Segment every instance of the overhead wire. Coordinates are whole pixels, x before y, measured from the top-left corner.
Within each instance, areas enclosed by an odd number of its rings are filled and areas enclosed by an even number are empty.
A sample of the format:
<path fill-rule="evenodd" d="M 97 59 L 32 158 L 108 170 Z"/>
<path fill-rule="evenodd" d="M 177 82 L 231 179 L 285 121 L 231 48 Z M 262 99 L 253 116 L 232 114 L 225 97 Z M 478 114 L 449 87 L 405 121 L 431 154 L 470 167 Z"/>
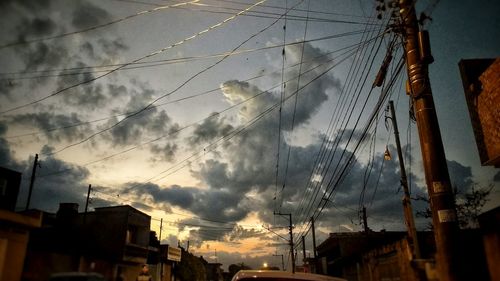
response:
<path fill-rule="evenodd" d="M 176 134 L 183 130 L 193 126 L 206 120 L 218 116 L 219 114 L 237 107 L 255 98 L 260 96 L 281 85 L 282 83 L 275 85 L 270 88 L 266 90 L 256 94 L 253 96 L 232 105 L 233 106 L 228 107 L 221 111 L 219 111 L 217 115 L 211 115 L 195 122 L 184 126 L 173 131 L 166 135 L 164 135 L 124 150 L 93 161 L 91 161 L 81 165 L 82 166 L 87 166 L 95 164 L 109 159 L 136 149 L 143 146 L 157 141 L 171 135 Z M 56 175 L 69 171 L 71 168 L 67 169 L 42 175 L 39 177 L 44 177 Z M 340 55 L 325 62 L 331 62 L 345 54 L 349 54 L 350 50 L 348 50 Z M 310 72 L 324 65 L 323 63 L 309 69 L 304 73 Z M 292 77 L 290 81 L 297 78 L 296 77 Z M 345 57 L 340 62 L 344 60 L 349 57 Z"/>
<path fill-rule="evenodd" d="M 122 119 L 112 125 L 97 132 L 92 134 L 86 138 L 77 142 L 68 145 L 58 150 L 52 152 L 48 155 L 53 155 L 61 152 L 67 149 L 84 143 L 88 141 L 96 136 L 101 134 L 114 128 L 121 124 L 128 119 L 138 115 L 147 110 L 152 106 L 158 101 L 164 98 L 173 94 L 179 90 L 200 75 L 216 66 L 222 62 L 231 55 L 230 54 L 238 49 L 243 45 L 252 39 L 265 31 L 277 23 L 279 19 L 278 19 L 273 22 L 249 37 L 236 46 L 230 53 L 219 60 L 213 64 L 199 71 L 195 74 L 191 76 L 173 90 L 161 96 L 156 98 L 150 102 L 144 107 L 138 110 L 133 113 L 126 116 Z M 211 30 L 217 26 L 222 24 L 228 21 L 234 17 L 230 17 L 224 21 L 207 29 L 204 32 Z M 250 7 L 253 7 L 267 0 L 262 0 Z M 301 1 L 294 6 L 289 9 L 290 10 L 301 3 Z M 188 38 L 193 38 L 198 35 L 194 35 Z"/>
<path fill-rule="evenodd" d="M 318 206 L 323 205 L 321 211 L 328 202 L 323 199 L 327 193 L 328 189 L 332 187 L 332 185 L 334 178 L 338 178 L 334 187 L 342 180 L 342 177 L 336 177 L 336 171 L 338 171 L 339 166 L 356 128 L 359 121 L 362 115 L 363 110 L 367 102 L 370 95 L 369 93 L 361 111 L 354 126 L 349 137 L 345 146 L 346 148 L 342 152 L 336 166 L 331 174 L 330 178 Z M 368 65 L 365 66 L 362 72 L 367 74 L 361 74 L 362 81 L 358 82 L 356 87 L 353 91 L 358 93 L 355 100 L 351 99 L 351 103 L 354 100 L 356 104 L 362 89 L 364 86 L 369 73 L 375 59 L 375 55 L 372 55 L 375 45 L 371 49 L 369 57 L 367 58 L 371 58 L 370 66 L 367 68 Z M 340 175 L 344 175 L 347 167 L 352 164 L 351 162 L 354 155 L 354 151 L 347 160 L 344 160 L 345 164 Z M 344 128 L 340 131 L 340 138 L 337 134 L 337 141 L 334 147 L 337 147 L 340 142 L 342 136 L 346 130 L 348 122 L 345 122 Z M 333 156 L 329 158 L 327 167 L 324 171 L 329 171 L 334 158 Z M 322 178 L 320 182 L 317 186 L 321 186 L 323 181 L 326 179 L 326 174 Z M 381 46 L 383 41 L 382 39 L 378 45 L 376 53 L 377 53 Z M 351 120 L 349 119 L 353 112 L 352 108 L 349 114 L 347 120 Z M 360 141 L 356 147 L 356 151 L 361 141 L 365 137 L 361 137 Z M 327 198 L 328 200 L 330 198 L 333 192 L 331 192 Z M 306 211 L 306 215 L 310 212 L 311 208 L 308 208 L 309 211 Z M 358 92 L 358 88 L 361 84 L 362 86 Z M 332 149 L 334 153 L 338 149 L 334 148 L 336 149 Z M 362 136 L 366 136 L 366 130 Z M 373 90 L 373 86 L 370 91 L 371 92 Z M 312 201 L 312 202 L 316 202 L 316 199 Z M 308 218 L 308 215 L 304 216 Z"/>
<path fill-rule="evenodd" d="M 34 132 L 23 133 L 15 135 L 8 135 L 3 138 L 7 139 L 18 138 L 28 136 L 33 136 L 49 132 L 73 128 L 78 126 L 85 125 L 98 122 L 103 121 L 114 118 L 121 117 L 134 113 L 134 111 L 117 114 L 92 120 L 73 123 L 65 126 L 54 127 Z M 148 111 L 157 108 L 170 104 L 187 100 L 216 92 L 221 89 L 219 87 L 213 89 L 174 100 L 154 105 L 149 108 L 148 107 Z M 348 50 L 357 46 L 357 44 L 347 46 L 315 57 L 308 61 L 308 63 L 315 62 L 324 57 L 347 49 Z M 246 82 L 268 76 L 273 75 L 277 72 L 273 72 L 266 74 L 260 74 L 244 80 L 241 80 Z M 288 66 L 287 69 L 290 69 L 299 65 L 301 62 Z M 293 43 L 287 45 L 293 45 Z"/>
<path fill-rule="evenodd" d="M 341 181 L 343 176 L 345 174 L 347 166 L 344 166 L 338 175 L 335 181 L 332 180 L 328 185 L 330 187 L 334 189 L 329 193 L 327 199 L 329 199 L 338 185 L 337 183 Z M 371 115 L 372 116 L 382 108 L 382 104 L 386 99 L 387 95 L 387 91 L 384 92 L 376 106 Z M 402 68 L 404 65 L 404 59 L 402 58 L 398 64 L 396 76 L 395 75 L 391 81 L 390 86 L 391 88 L 393 84 L 397 77 L 401 72 Z M 354 148 L 354 152 L 351 154 L 350 158 L 347 162 L 349 163 L 350 159 L 354 158 L 354 153 L 362 142 L 362 138 L 361 137 Z M 369 118 L 367 123 L 363 131 L 365 133 L 371 124 L 373 124 L 373 118 Z M 324 208 L 324 204 L 316 214 L 316 218 L 320 215 Z"/>
<path fill-rule="evenodd" d="M 326 173 L 329 169 L 329 165 L 320 164 L 319 160 L 331 163 L 335 154 L 336 149 L 341 139 L 343 133 L 338 134 L 334 142 L 329 146 L 334 145 L 331 149 L 326 150 L 329 140 L 325 137 L 321 146 L 324 150 L 320 150 L 317 157 L 309 180 L 308 180 L 306 188 L 312 188 L 312 192 L 310 196 L 310 199 L 302 215 L 299 219 L 299 222 L 304 221 L 308 218 L 312 208 L 317 200 L 322 184 L 326 177 Z M 341 94 L 351 92 L 352 86 L 354 83 L 354 78 L 358 75 L 361 63 L 364 59 L 367 49 L 366 47 L 362 49 L 358 50 L 360 58 L 357 65 L 353 69 L 351 64 L 347 79 L 349 80 L 342 88 L 340 96 L 345 97 L 341 103 L 337 103 L 332 116 L 329 127 L 331 135 L 335 132 L 333 125 L 333 116 L 337 116 L 335 123 L 338 124 L 339 119 L 342 115 L 341 113 L 346 104 L 348 94 Z M 316 166 L 320 170 L 316 170 L 316 174 L 320 175 L 320 180 L 313 184 L 312 181 L 312 177 L 315 173 Z M 347 114 L 343 114 L 344 118 L 341 124 L 343 124 L 346 119 Z M 351 97 L 350 108 L 353 100 Z M 367 25 L 364 29 L 368 29 Z M 364 36 L 368 36 L 367 32 Z M 363 36 L 360 40 L 364 40 Z M 312 183 L 313 187 L 309 187 Z"/>
<path fill-rule="evenodd" d="M 310 194 L 314 197 L 313 193 L 317 193 L 310 188 L 310 184 L 312 181 L 317 167 L 319 167 L 321 162 L 326 154 L 325 154 L 327 142 L 327 138 L 330 133 L 330 130 L 333 130 L 333 121 L 335 114 L 332 114 L 327 131 L 323 138 L 319 151 L 312 166 L 313 168 L 311 171 L 308 181 L 304 190 L 304 194 L 300 203 L 295 212 L 295 218 L 298 212 L 301 212 L 304 208 L 304 203 L 308 201 L 308 204 L 312 204 L 313 198 L 307 196 L 307 191 L 311 190 Z M 347 77 L 350 77 L 353 65 L 356 60 L 353 60 L 350 67 L 348 72 Z M 366 32 L 367 28 L 365 26 L 365 31 L 360 39 L 360 43 L 363 42 L 364 38 L 367 34 Z M 344 85 L 340 92 L 339 96 L 347 96 L 342 94 L 346 86 Z M 333 111 L 334 113 L 337 112 L 337 108 L 339 104 L 337 101 L 336 107 Z M 299 218 L 299 221 L 303 220 L 308 214 L 303 214 L 303 218 Z M 361 50 L 359 49 L 356 51 L 358 52 Z"/>
<path fill-rule="evenodd" d="M 176 7 L 176 9 L 217 14 L 231 14 L 231 12 L 225 12 L 221 10 L 232 11 L 239 10 L 235 8 L 214 5 L 203 3 L 198 3 L 196 4 L 192 4 L 200 7 L 204 7 L 220 9 L 220 10 L 210 10 L 201 8 Z M 365 22 L 350 20 L 331 19 L 327 18 L 315 17 L 311 17 L 310 20 L 315 22 L 322 23 L 335 23 L 346 24 L 361 25 L 365 24 Z M 241 15 L 244 17 L 251 17 L 260 18 L 275 19 L 280 13 L 276 13 L 264 11 L 259 11 L 249 11 L 248 13 Z M 113 0 L 115 1 L 133 3 L 152 6 L 158 6 L 162 4 L 159 4 L 146 2 L 134 0 Z M 295 21 L 305 21 L 304 17 L 297 15 L 290 15 L 288 20 Z"/>
<path fill-rule="evenodd" d="M 288 174 L 289 165 L 291 149 L 291 145 L 287 145 L 288 147 L 286 159 L 285 163 L 285 170 L 283 178 L 283 184 L 281 190 L 281 205 L 283 201 L 284 191 L 286 186 Z M 304 55 L 305 44 L 306 43 L 302 44 L 299 68 L 298 70 L 298 74 L 296 90 L 300 88 L 301 75 Z M 290 139 L 293 135 L 295 125 L 295 119 L 298 99 L 298 95 L 295 95 L 293 112 L 292 113 L 291 127 L 290 134 Z M 305 26 L 303 36 L 303 41 L 305 41 L 307 36 L 308 21 L 309 13 L 307 13 L 306 18 Z M 308 11 L 310 7 L 310 0 L 308 0 L 307 9 Z"/>
<path fill-rule="evenodd" d="M 276 204 L 278 192 L 279 170 L 280 157 L 281 143 L 282 119 L 283 111 L 282 113 L 283 104 L 283 100 L 285 93 L 286 84 L 284 80 L 285 71 L 286 53 L 285 49 L 286 43 L 286 32 L 287 18 L 285 15 L 284 19 L 283 32 L 282 59 L 281 76 L 280 103 L 278 113 L 278 129 L 277 127 L 278 132 L 277 137 L 278 141 L 277 144 L 276 161 L 275 170 L 276 168 L 275 177 L 275 194 L 274 199 Z M 273 213 L 280 212 L 281 207 L 283 200 L 282 196 L 281 199 L 278 210 L 276 210 L 276 205 Z M 284 0 L 285 8 L 287 8 L 287 0 Z"/>
<path fill-rule="evenodd" d="M 183 2 L 170 5 L 160 5 L 153 9 L 141 11 L 124 17 L 120 18 L 101 24 L 96 25 L 86 28 L 78 30 L 46 37 L 32 39 L 20 41 L 12 42 L 6 44 L 0 45 L 0 49 L 16 46 L 35 43 L 64 37 L 96 30 L 101 28 L 110 26 L 114 24 L 128 20 L 140 16 L 145 15 L 170 8 L 179 7 L 198 2 L 201 0 L 192 0 L 194 1 Z"/>
<path fill-rule="evenodd" d="M 12 75 L 16 76 L 20 75 L 42 73 L 58 72 L 60 73 L 33 76 L 9 77 L 0 77 L 0 81 L 10 81 L 36 79 L 45 78 L 77 75 L 98 73 L 108 71 L 110 67 L 121 66 L 125 64 L 121 63 L 119 64 L 114 64 L 94 65 L 66 68 L 22 71 L 0 72 L 0 76 Z M 222 57 L 228 55 L 232 56 L 255 52 L 277 48 L 281 48 L 282 44 L 276 44 L 258 48 L 244 49 L 233 52 L 226 52 L 213 54 L 193 56 L 158 60 L 143 61 L 129 64 L 130 65 L 117 71 L 147 68 L 173 64 L 190 62 L 200 60 Z M 352 36 L 360 34 L 364 30 L 358 30 L 356 31 L 351 31 L 328 36 L 321 37 L 304 41 L 299 41 L 288 43 L 285 46 L 290 46 L 326 40 L 335 39 L 346 36 Z M 70 72 L 68 71 L 81 70 L 85 70 L 87 69 L 94 69 L 94 70 L 78 72 Z M 103 71 L 98 69 L 103 68 Z"/>
<path fill-rule="evenodd" d="M 230 140 L 237 135 L 244 133 L 248 133 L 248 129 L 268 114 L 274 110 L 279 107 L 279 103 L 275 103 L 250 120 L 243 126 L 234 130 L 208 145 L 204 149 L 199 151 L 184 159 L 176 164 L 152 177 L 145 181 L 150 181 L 157 178 L 155 181 L 158 181 L 178 171 L 189 164 L 189 161 L 194 160 L 200 159 L 203 155 L 199 156 L 202 152 L 210 152 L 217 148 L 218 144 L 223 141 L 226 142 Z M 323 76 L 336 66 L 346 60 L 349 56 L 334 64 L 329 67 L 299 89 L 299 91 L 294 92 L 287 97 L 285 97 L 285 102 L 296 94 L 300 93 L 300 91 L 315 81 Z M 170 171 L 173 170 L 173 171 L 159 178 L 157 177 Z M 177 167 L 184 163 L 188 163 L 183 166 Z M 178 168 L 175 170 L 173 169 Z"/>
<path fill-rule="evenodd" d="M 58 95 L 71 89 L 87 84 L 92 83 L 97 80 L 113 73 L 132 63 L 138 62 L 165 52 L 166 51 L 176 47 L 194 39 L 208 32 L 220 27 L 233 20 L 240 15 L 267 1 L 268 0 L 261 0 L 220 22 L 181 40 L 144 56 L 142 56 L 115 68 L 103 74 L 76 83 L 62 88 L 50 94 L 32 101 L 1 111 L 0 115 L 33 105 Z M 216 63 L 199 72 L 182 84 L 177 88 L 177 90 L 202 73 L 212 68 L 227 58 L 228 54 Z M 157 98 L 147 106 L 141 110 L 139 110 L 137 114 L 145 110 L 159 100 L 171 94 L 171 93 Z M 246 40 L 236 47 L 233 51 L 235 51 L 242 45 L 257 35 L 255 35 Z"/>
<path fill-rule="evenodd" d="M 344 131 L 343 129 L 342 132 Z M 359 83 L 358 84 L 359 86 Z M 347 148 L 347 145 L 346 146 Z M 320 200 L 320 202 L 321 202 L 321 201 Z"/>

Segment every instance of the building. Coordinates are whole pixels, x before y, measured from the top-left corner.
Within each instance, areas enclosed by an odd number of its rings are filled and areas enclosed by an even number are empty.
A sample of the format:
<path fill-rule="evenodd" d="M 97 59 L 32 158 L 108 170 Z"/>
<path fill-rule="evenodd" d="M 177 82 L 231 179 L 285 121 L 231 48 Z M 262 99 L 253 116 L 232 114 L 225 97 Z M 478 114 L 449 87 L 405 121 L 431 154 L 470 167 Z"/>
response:
<path fill-rule="evenodd" d="M 149 246 L 151 241 L 150 222 L 151 217 L 128 205 L 122 206 L 96 208 L 94 212 L 84 213 L 78 213 L 78 204 L 72 203 L 61 203 L 57 214 L 43 213 L 42 227 L 33 232 L 29 245 L 27 259 L 22 279 L 35 281 L 46 280 L 52 273 L 73 271 L 90 272 L 98 272 L 104 275 L 108 280 L 114 280 L 118 276 L 122 276 L 129 280 L 134 280 L 140 271 L 143 264 L 147 263 L 151 252 L 158 252 L 158 247 Z M 157 272 L 153 265 L 152 271 Z"/>
<path fill-rule="evenodd" d="M 478 218 L 482 235 L 483 242 L 486 259 L 490 276 L 490 280 L 495 281 L 500 281 L 500 267 L 498 266 L 500 263 L 500 207 L 497 207 L 482 214 Z"/>
<path fill-rule="evenodd" d="M 22 174 L 20 173 L 6 168 L 0 167 L 0 209 L 12 211 L 15 211 L 15 207 L 20 187 L 21 179 Z"/>
<path fill-rule="evenodd" d="M 383 231 L 379 232 L 367 231 L 369 232 L 333 233 L 322 243 L 317 247 L 318 259 L 317 269 L 328 275 L 345 278 L 350 281 L 369 280 L 373 281 L 382 280 L 406 280 L 410 281 L 425 280 L 437 280 L 435 269 L 435 245 L 433 232 L 417 232 L 420 246 L 421 259 L 413 259 L 412 250 L 406 232 L 391 232 Z M 482 237 L 479 229 L 468 229 L 460 231 L 460 239 L 461 251 L 464 255 L 464 265 L 460 269 L 465 280 L 490 280 L 486 263 L 485 252 L 482 246 Z M 498 255 L 496 250 L 492 255 Z"/>
<path fill-rule="evenodd" d="M 370 232 L 357 232 L 335 233 L 330 233 L 329 237 L 317 247 L 318 258 L 316 270 L 320 273 L 333 276 L 345 278 L 349 280 L 357 280 L 360 273 L 360 267 L 362 263 L 362 254 L 378 246 L 399 240 L 404 237 L 405 233 L 399 232 Z"/>
<path fill-rule="evenodd" d="M 30 231 L 41 226 L 42 216 L 42 212 L 29 212 L 22 214 L 14 212 L 19 190 L 21 179 L 21 173 L 6 168 L 0 167 L 0 281 L 18 281 L 21 277 L 26 254 L 27 247 L 30 236 Z"/>
<path fill-rule="evenodd" d="M 40 227 L 42 216 L 40 212 L 33 212 L 29 214 L 20 214 L 5 210 L 0 209 L 0 281 L 16 281 L 20 280 L 23 269 L 23 265 L 25 261 L 26 252 L 31 230 Z"/>

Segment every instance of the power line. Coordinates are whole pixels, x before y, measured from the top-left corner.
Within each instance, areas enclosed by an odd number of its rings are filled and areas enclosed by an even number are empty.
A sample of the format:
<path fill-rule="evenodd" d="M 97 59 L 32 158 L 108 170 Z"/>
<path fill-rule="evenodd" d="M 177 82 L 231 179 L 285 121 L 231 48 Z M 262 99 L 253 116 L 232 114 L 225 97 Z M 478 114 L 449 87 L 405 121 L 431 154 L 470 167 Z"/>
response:
<path fill-rule="evenodd" d="M 135 14 L 130 15 L 114 20 L 101 24 L 93 26 L 83 29 L 51 36 L 47 37 L 31 39 L 31 40 L 18 41 L 9 43 L 2 45 L 0 45 L 0 49 L 9 47 L 22 45 L 45 41 L 64 37 L 68 36 L 96 30 L 105 27 L 121 22 L 140 16 L 166 9 L 178 7 L 198 2 L 201 0 L 194 0 L 188 2 L 178 3 L 171 5 L 161 6 L 161 5 L 156 8 L 135 13 Z"/>
<path fill-rule="evenodd" d="M 18 110 L 25 107 L 33 105 L 72 89 L 82 85 L 88 84 L 117 71 L 132 63 L 138 62 L 165 52 L 166 51 L 183 44 L 200 36 L 212 30 L 224 25 L 228 22 L 233 20 L 240 15 L 246 12 L 260 4 L 265 2 L 268 0 L 260 0 L 260 1 L 250 6 L 234 15 L 191 36 L 183 39 L 175 43 L 156 51 L 144 56 L 140 57 L 113 69 L 105 73 L 95 77 L 77 83 L 63 88 L 56 91 L 51 94 L 45 96 L 36 100 L 17 106 L 11 108 L 0 112 L 0 115 L 10 112 Z M 179 88 L 186 84 L 200 74 L 206 71 L 219 63 L 230 55 L 227 55 L 213 65 L 200 72 L 181 85 Z M 156 99 L 143 109 L 138 112 L 144 111 L 152 105 L 157 101 L 162 98 L 170 94 L 168 94 Z M 233 50 L 234 51 L 240 47 L 243 43 Z M 243 42 L 247 42 L 249 39 Z"/>
<path fill-rule="evenodd" d="M 286 32 L 287 16 L 284 17 L 283 34 L 282 60 L 281 75 L 280 101 L 278 116 L 278 133 L 277 138 L 278 138 L 276 158 L 276 162 L 275 169 L 276 167 L 275 178 L 275 197 L 274 195 L 275 204 L 274 211 L 276 211 L 276 206 L 278 186 L 279 176 L 279 168 L 280 156 L 281 142 L 282 116 L 283 98 L 285 94 L 286 83 L 284 81 L 285 70 L 286 54 L 285 48 L 286 42 Z M 284 0 L 285 8 L 287 8 L 287 0 Z M 280 209 L 282 204 L 282 199 L 279 207 Z"/>
<path fill-rule="evenodd" d="M 200 6 L 205 7 L 220 9 L 218 10 L 211 10 L 199 8 L 177 7 L 175 8 L 178 9 L 198 12 L 202 12 L 216 14 L 233 14 L 230 12 L 225 12 L 220 10 L 234 11 L 239 9 L 214 5 L 204 3 Z M 317 17 L 310 17 L 311 21 L 323 23 L 335 23 L 346 24 L 361 25 L 365 24 L 365 22 L 356 21 L 352 20 L 345 20 L 333 19 Z M 260 11 L 250 11 L 242 16 L 247 17 L 264 18 L 271 19 L 275 19 L 281 14 L 277 13 Z M 158 6 L 161 4 L 150 3 L 141 1 L 131 0 L 114 0 L 114 1 L 134 3 L 139 4 L 151 6 Z M 304 17 L 297 15 L 290 15 L 288 20 L 295 21 L 305 21 Z M 378 25 L 377 23 L 372 25 Z"/>
<path fill-rule="evenodd" d="M 218 115 L 211 115 L 198 121 L 185 126 L 175 131 L 168 134 L 140 144 L 127 149 L 105 157 L 97 160 L 92 161 L 80 166 L 88 166 L 103 161 L 107 160 L 111 158 L 128 152 L 134 150 L 147 144 L 155 142 L 172 134 L 176 134 L 185 129 L 203 121 Z M 220 113 L 227 111 L 245 103 L 258 97 L 281 85 L 282 84 L 278 84 L 264 91 L 262 91 L 247 99 L 233 105 L 219 112 Z M 42 177 L 46 177 L 61 174 L 71 170 L 71 168 L 39 176 Z M 323 64 L 320 64 L 308 70 L 306 73 L 312 71 L 317 68 L 323 66 Z M 349 53 L 348 51 L 338 56 L 339 57 Z M 334 61 L 337 57 L 330 59 L 328 62 Z M 348 58 L 350 56 L 346 56 L 348 57 L 342 59 L 339 63 Z M 189 159 L 194 156 L 185 159 L 185 161 Z M 294 79 L 297 77 L 293 77 L 290 79 Z M 198 153 L 197 154 L 201 153 L 201 151 Z"/>
<path fill-rule="evenodd" d="M 28 136 L 33 136 L 55 131 L 60 130 L 68 129 L 80 126 L 94 123 L 114 118 L 126 116 L 135 112 L 127 112 L 105 117 L 87 121 L 78 122 L 64 126 L 48 128 L 48 129 L 39 131 L 6 136 L 5 139 L 10 139 L 23 137 Z M 185 97 L 152 106 L 147 111 L 157 108 L 170 104 L 187 100 L 209 94 L 217 92 L 221 88 L 216 88 L 199 93 Z M 356 44 L 341 48 L 313 58 L 306 62 L 315 62 L 324 57 L 345 50 L 350 50 L 358 45 Z M 272 72 L 268 74 L 262 74 L 243 80 L 241 80 L 246 82 L 260 78 L 273 75 L 277 72 Z M 297 66 L 301 63 L 297 63 L 286 67 L 289 69 Z M 317 66 L 310 69 L 306 71 L 308 72 L 318 67 Z M 334 58 L 335 59 L 341 56 L 346 53 L 342 53 L 342 54 Z M 332 61 L 329 59 L 327 62 Z"/>
<path fill-rule="evenodd" d="M 20 75 L 42 73 L 49 73 L 42 75 L 34 76 L 12 77 L 2 77 L 0 80 L 9 81 L 24 80 L 44 78 L 88 74 L 99 73 L 109 71 L 109 68 L 126 65 L 123 63 L 118 64 L 109 64 L 77 67 L 39 70 L 24 71 L 6 72 L 0 73 L 0 75 Z M 157 60 L 153 60 L 145 62 L 139 61 L 141 62 L 130 63 L 125 67 L 117 71 L 119 71 L 155 67 L 166 65 L 189 62 L 199 60 L 221 57 L 228 55 L 232 56 L 255 52 L 277 48 L 280 48 L 284 45 L 281 44 L 277 45 L 272 45 L 258 48 L 248 49 L 244 49 L 233 52 L 227 52 L 214 54 L 184 57 L 169 59 Z M 358 30 L 356 31 L 351 31 L 303 41 L 298 41 L 286 44 L 286 46 L 290 46 L 320 41 L 340 38 L 346 36 L 352 36 L 360 34 L 363 30 Z M 88 71 L 74 72 L 70 72 L 68 71 L 81 70 L 85 70 L 87 69 L 92 69 Z M 59 72 L 61 73 L 50 74 L 50 72 Z M 103 68 L 103 71 L 98 69 Z"/>
<path fill-rule="evenodd" d="M 288 145 L 288 149 L 287 153 L 285 169 L 283 180 L 283 183 L 281 191 L 282 197 L 281 203 L 283 202 L 284 188 L 285 190 L 288 174 L 289 163 L 291 150 L 291 145 Z M 300 60 L 297 82 L 296 90 L 298 90 L 300 86 L 302 68 L 304 55 L 305 44 L 302 44 Z M 295 124 L 295 119 L 298 99 L 298 95 L 296 95 L 294 101 L 294 106 L 292 114 L 291 129 L 291 133 L 289 134 L 293 135 L 294 128 Z M 308 23 L 309 13 L 307 13 L 306 17 L 306 21 L 303 35 L 303 39 L 305 42 L 307 35 Z M 310 4 L 310 0 L 308 0 L 308 3 L 307 10 L 309 10 Z"/>
<path fill-rule="evenodd" d="M 347 84 L 346 82 L 340 92 L 341 101 L 337 103 L 332 115 L 327 132 L 324 137 L 311 172 L 305 191 L 309 190 L 312 183 L 313 176 L 317 174 L 321 175 L 321 181 L 316 183 L 311 189 L 312 190 L 309 202 L 305 208 L 306 210 L 301 218 L 299 216 L 299 222 L 308 217 L 312 207 L 315 203 L 321 187 L 321 184 L 325 179 L 328 168 L 327 164 L 319 164 L 324 161 L 328 161 L 329 158 L 333 159 L 335 151 L 335 147 L 338 145 L 338 141 L 332 149 L 326 149 L 331 145 L 328 136 L 334 133 L 334 120 L 337 119 L 337 125 L 346 101 L 347 95 L 350 91 L 352 83 L 354 83 L 354 77 L 357 76 L 358 71 L 357 70 L 364 58 L 366 48 L 358 49 L 361 54 L 361 59 L 359 59 L 357 64 L 353 70 L 354 60 L 350 68 L 346 78 Z M 304 209 L 304 205 L 300 204 L 300 208 L 296 209 L 299 211 Z M 303 202 L 306 203 L 306 196 L 303 196 Z M 337 134 L 336 140 L 340 141 L 340 137 Z M 362 37 L 359 42 L 363 42 L 364 37 Z M 363 33 L 368 37 L 368 33 Z M 368 26 L 364 28 L 367 30 Z M 347 117 L 347 114 L 343 115 Z"/>

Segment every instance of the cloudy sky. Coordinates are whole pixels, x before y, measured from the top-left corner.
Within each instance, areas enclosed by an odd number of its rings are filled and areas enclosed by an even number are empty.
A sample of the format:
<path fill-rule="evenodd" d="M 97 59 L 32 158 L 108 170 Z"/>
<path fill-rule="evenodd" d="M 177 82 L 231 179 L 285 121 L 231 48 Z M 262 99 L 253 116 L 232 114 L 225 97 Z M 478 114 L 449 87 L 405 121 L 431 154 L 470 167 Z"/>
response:
<path fill-rule="evenodd" d="M 409 118 L 409 101 L 402 87 L 406 78 L 398 69 L 401 56 L 401 39 L 385 27 L 392 22 L 389 10 L 378 20 L 374 1 L 318 0 L 196 0 L 188 1 L 134 0 L 78 1 L 37 0 L 23 1 L 5 0 L 0 3 L 2 34 L 0 41 L 0 165 L 24 173 L 17 208 L 24 209 L 34 155 L 39 154 L 40 162 L 30 207 L 55 212 L 60 202 L 78 202 L 82 211 L 88 186 L 92 183 L 91 208 L 128 203 L 152 216 L 152 229 L 158 232 L 163 218 L 162 240 L 166 243 L 190 243 L 190 250 L 198 254 L 223 263 L 242 262 L 257 266 L 264 261 L 277 265 L 281 262 L 272 254 L 286 254 L 286 242 L 274 233 L 286 236 L 287 218 L 272 213 L 292 214 L 296 241 L 306 234 L 307 248 L 312 249 L 308 219 L 315 215 L 319 243 L 332 231 L 360 231 L 359 207 L 366 206 L 371 229 L 403 230 L 398 161 L 383 161 L 386 147 L 396 156 L 392 126 L 386 126 L 385 109 L 389 99 L 394 99 L 413 197 L 426 194 L 416 125 Z M 433 20 L 423 25 L 430 31 L 434 62 L 429 69 L 452 183 L 463 191 L 478 187 L 495 186 L 487 208 L 499 206 L 500 171 L 480 165 L 466 106 L 458 68 L 459 59 L 498 57 L 500 23 L 496 20 L 500 7 L 496 1 L 421 1 L 417 10 L 431 12 Z M 383 87 L 372 88 L 374 78 L 388 52 L 394 56 Z M 418 226 L 423 229 L 427 222 L 418 219 Z M 417 201 L 414 208 L 421 209 L 426 205 Z"/>

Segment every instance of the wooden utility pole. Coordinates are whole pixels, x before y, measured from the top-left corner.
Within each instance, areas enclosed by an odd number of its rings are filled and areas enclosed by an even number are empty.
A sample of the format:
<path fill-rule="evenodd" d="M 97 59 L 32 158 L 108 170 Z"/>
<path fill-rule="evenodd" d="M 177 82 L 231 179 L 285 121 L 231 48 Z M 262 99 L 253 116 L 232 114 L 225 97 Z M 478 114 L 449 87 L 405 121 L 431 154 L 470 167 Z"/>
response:
<path fill-rule="evenodd" d="M 393 101 L 389 100 L 389 105 L 394 132 L 397 150 L 401 176 L 401 184 L 403 188 L 404 194 L 402 201 L 404 210 L 405 219 L 408 230 L 408 234 L 412 243 L 413 249 L 414 258 L 418 259 L 421 257 L 420 253 L 420 249 L 415 224 L 411 202 L 409 189 L 402 151 L 400 142 L 399 133 L 395 111 Z"/>
<path fill-rule="evenodd" d="M 277 215 L 284 216 L 288 216 L 289 220 L 289 237 L 290 252 L 292 268 L 292 273 L 295 273 L 295 258 L 294 251 L 293 232 L 292 215 L 291 213 L 287 214 L 284 214 L 279 212 L 277 213 L 275 212 L 272 214 Z"/>
<path fill-rule="evenodd" d="M 315 221 L 313 216 L 312 215 L 311 220 L 312 233 L 313 247 L 313 256 L 315 260 L 317 258 L 316 251 L 316 244 L 315 227 Z"/>
<path fill-rule="evenodd" d="M 366 207 L 364 206 L 363 205 L 362 212 L 363 228 L 365 233 L 368 233 L 369 229 L 367 221 Z"/>
<path fill-rule="evenodd" d="M 159 235 L 159 239 L 161 245 L 162 230 L 163 218 L 160 218 L 160 224 Z M 189 244 L 188 245 L 189 247 Z"/>
<path fill-rule="evenodd" d="M 282 254 L 278 254 L 280 255 L 276 254 L 272 255 L 275 256 L 281 256 L 282 270 L 283 271 L 285 271 L 284 264 L 284 255 Z"/>
<path fill-rule="evenodd" d="M 427 187 L 430 201 L 437 254 L 437 265 L 439 281 L 453 281 L 462 280 L 460 259 L 459 230 L 454 200 L 441 136 L 428 75 L 428 63 L 431 62 L 427 33 L 420 31 L 414 5 L 414 0 L 400 0 L 399 4 L 406 61 L 409 82 L 408 86 L 412 101 L 418 129 Z"/>
<path fill-rule="evenodd" d="M 305 240 L 305 236 L 301 236 L 302 247 L 303 257 L 303 264 L 305 264 L 306 258 L 306 251 Z"/>
<path fill-rule="evenodd" d="M 89 202 L 91 189 L 91 184 L 89 184 L 88 189 L 87 197 L 86 199 L 86 203 L 84 211 L 84 225 L 86 222 L 86 217 L 87 215 Z"/>
<path fill-rule="evenodd" d="M 292 217 L 291 213 L 286 215 L 290 216 L 289 217 L 289 228 L 290 242 L 289 240 L 290 248 L 291 259 L 292 269 L 292 273 L 295 273 L 295 260 L 294 249 L 293 234 L 293 230 Z"/>
<path fill-rule="evenodd" d="M 37 166 L 39 166 L 38 159 L 38 154 L 36 154 L 35 157 L 33 166 L 32 171 L 29 188 L 28 196 L 25 210 L 28 210 L 29 208 L 33 188 L 36 175 Z"/>

